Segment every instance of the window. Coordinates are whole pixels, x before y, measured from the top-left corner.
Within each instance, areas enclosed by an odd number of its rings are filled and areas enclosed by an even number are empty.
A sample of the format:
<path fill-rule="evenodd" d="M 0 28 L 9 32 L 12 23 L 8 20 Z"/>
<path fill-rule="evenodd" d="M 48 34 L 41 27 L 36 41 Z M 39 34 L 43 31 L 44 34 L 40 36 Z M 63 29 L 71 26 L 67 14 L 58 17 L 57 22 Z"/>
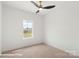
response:
<path fill-rule="evenodd" d="M 23 29 L 24 38 L 31 38 L 32 36 L 32 21 L 30 20 L 23 20 L 23 25 L 24 31 Z"/>

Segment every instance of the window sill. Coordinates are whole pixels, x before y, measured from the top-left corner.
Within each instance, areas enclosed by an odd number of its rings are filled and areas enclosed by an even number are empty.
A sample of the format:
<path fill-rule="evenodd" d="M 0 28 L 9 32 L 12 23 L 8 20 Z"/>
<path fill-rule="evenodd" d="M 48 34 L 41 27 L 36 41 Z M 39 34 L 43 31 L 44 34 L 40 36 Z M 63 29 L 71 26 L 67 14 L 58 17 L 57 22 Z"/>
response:
<path fill-rule="evenodd" d="M 22 38 L 25 39 L 32 39 L 34 37 L 30 37 L 28 38 Z"/>

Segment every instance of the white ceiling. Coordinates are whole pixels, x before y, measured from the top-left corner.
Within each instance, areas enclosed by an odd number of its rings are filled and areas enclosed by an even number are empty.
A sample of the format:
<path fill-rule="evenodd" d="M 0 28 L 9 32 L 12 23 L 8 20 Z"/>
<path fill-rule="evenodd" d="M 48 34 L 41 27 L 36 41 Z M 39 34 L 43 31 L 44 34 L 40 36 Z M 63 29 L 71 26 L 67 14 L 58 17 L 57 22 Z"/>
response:
<path fill-rule="evenodd" d="M 7 2 L 3 2 L 3 4 L 7 4 L 7 5 L 15 7 L 20 9 L 34 13 L 39 9 L 29 1 L 5 1 Z M 41 10 L 38 14 L 42 15 L 46 15 L 47 14 L 50 12 L 51 12 L 51 10 L 55 9 L 53 8 L 51 9 L 47 9 Z M 54 5 L 54 1 L 43 1 L 42 4 L 44 6 L 50 5 Z M 38 1 L 34 1 L 37 3 L 38 5 Z"/>

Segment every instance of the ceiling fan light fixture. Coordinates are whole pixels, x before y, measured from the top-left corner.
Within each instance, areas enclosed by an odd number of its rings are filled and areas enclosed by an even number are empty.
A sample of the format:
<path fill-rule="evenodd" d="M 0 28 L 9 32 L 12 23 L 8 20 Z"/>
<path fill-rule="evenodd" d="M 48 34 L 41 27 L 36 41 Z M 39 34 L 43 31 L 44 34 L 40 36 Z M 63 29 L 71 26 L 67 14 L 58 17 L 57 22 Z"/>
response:
<path fill-rule="evenodd" d="M 44 10 L 41 8 L 39 8 L 39 10 Z"/>

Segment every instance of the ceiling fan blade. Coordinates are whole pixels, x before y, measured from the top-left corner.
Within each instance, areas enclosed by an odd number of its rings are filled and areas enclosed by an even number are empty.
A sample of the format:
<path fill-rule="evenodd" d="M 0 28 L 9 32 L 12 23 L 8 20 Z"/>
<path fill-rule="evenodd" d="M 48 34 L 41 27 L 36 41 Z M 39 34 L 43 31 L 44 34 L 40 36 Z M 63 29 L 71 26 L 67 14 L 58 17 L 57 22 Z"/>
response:
<path fill-rule="evenodd" d="M 50 5 L 52 6 L 41 7 L 44 9 L 50 9 L 55 7 L 55 5 Z"/>
<path fill-rule="evenodd" d="M 39 13 L 39 10 L 37 10 L 36 13 Z"/>
<path fill-rule="evenodd" d="M 32 3 L 38 8 L 40 7 L 33 1 L 29 1 Z"/>

